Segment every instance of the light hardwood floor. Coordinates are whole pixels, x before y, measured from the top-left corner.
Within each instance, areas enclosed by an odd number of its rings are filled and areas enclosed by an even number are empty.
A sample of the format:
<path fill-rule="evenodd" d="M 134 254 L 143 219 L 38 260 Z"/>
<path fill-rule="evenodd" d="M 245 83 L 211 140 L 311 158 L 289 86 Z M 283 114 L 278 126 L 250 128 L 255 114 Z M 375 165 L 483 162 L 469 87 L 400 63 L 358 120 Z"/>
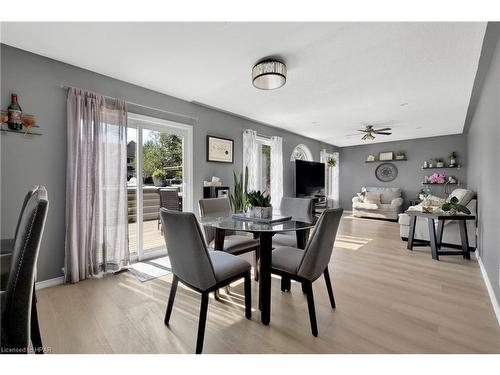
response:
<path fill-rule="evenodd" d="M 253 286 L 253 316 L 251 321 L 244 318 L 242 284 L 232 286 L 231 296 L 222 293 L 223 303 L 210 299 L 204 353 L 484 353 L 500 353 L 500 331 L 476 260 L 467 261 L 458 256 L 441 257 L 439 262 L 431 260 L 429 248 L 422 247 L 412 252 L 406 250 L 406 243 L 400 240 L 398 223 L 356 218 L 346 214 L 342 221 L 330 265 L 330 269 L 337 306 L 334 311 L 330 308 L 323 278 L 313 283 L 320 336 L 316 338 L 311 335 L 305 298 L 298 284 L 293 283 L 291 293 L 281 293 L 279 279 L 272 280 L 272 312 L 270 326 L 262 326 L 257 308 L 257 282 Z M 113 276 L 40 290 L 38 296 L 40 323 L 44 345 L 50 347 L 54 353 L 194 353 L 200 298 L 198 294 L 179 286 L 169 328 L 164 326 L 163 319 L 172 275 L 141 284 L 129 272 Z"/>

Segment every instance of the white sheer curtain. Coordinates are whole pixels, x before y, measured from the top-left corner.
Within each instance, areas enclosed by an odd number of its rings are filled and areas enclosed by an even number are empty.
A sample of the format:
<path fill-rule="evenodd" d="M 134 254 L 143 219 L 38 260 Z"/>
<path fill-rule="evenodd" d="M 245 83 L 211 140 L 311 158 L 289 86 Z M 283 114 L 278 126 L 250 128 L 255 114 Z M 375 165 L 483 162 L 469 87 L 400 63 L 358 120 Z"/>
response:
<path fill-rule="evenodd" d="M 67 162 L 66 207 L 65 270 L 65 281 L 74 283 L 103 272 L 116 270 L 129 263 L 128 238 L 127 195 L 127 151 L 126 147 L 127 113 L 125 102 L 117 100 L 114 104 L 106 103 L 105 98 L 101 95 L 72 88 L 68 90 L 67 105 Z"/>
<path fill-rule="evenodd" d="M 245 167 L 248 167 L 248 191 L 259 189 L 258 183 L 259 169 L 258 160 L 258 156 L 259 148 L 257 140 L 257 132 L 250 129 L 246 129 L 243 133 L 243 176 L 245 173 Z"/>
<path fill-rule="evenodd" d="M 325 164 L 325 194 L 328 198 L 329 206 L 335 208 L 339 207 L 340 203 L 339 194 L 339 166 L 340 162 L 339 157 L 339 153 L 337 152 L 330 153 L 325 150 L 321 150 L 320 155 L 320 161 Z M 328 167 L 327 163 L 329 158 L 334 158 L 336 161 L 336 165 L 333 167 Z"/>
<path fill-rule="evenodd" d="M 282 138 L 277 136 L 273 136 L 270 141 L 271 145 L 271 166 L 270 170 L 271 184 L 271 203 L 274 210 L 279 210 L 281 202 L 283 195 L 283 163 L 282 142 Z"/>

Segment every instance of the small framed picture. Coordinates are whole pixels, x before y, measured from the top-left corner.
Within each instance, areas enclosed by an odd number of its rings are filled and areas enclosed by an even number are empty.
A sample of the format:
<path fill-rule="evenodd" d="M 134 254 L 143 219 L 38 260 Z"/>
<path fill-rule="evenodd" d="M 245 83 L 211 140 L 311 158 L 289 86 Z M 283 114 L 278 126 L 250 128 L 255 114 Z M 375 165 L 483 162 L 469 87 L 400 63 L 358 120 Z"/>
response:
<path fill-rule="evenodd" d="M 223 138 L 207 135 L 207 161 L 212 162 L 233 163 L 234 153 L 234 140 L 230 139 Z"/>
<path fill-rule="evenodd" d="M 391 151 L 389 152 L 380 152 L 379 155 L 379 161 L 388 161 L 393 160 L 393 152 Z"/>

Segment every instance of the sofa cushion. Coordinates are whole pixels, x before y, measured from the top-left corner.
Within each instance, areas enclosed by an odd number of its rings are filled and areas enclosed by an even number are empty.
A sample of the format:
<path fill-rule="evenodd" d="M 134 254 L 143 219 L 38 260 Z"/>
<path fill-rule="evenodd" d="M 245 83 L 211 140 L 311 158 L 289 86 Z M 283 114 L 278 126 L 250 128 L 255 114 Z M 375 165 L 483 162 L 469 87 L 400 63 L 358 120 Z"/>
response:
<path fill-rule="evenodd" d="M 368 203 L 364 202 L 353 202 L 352 207 L 355 209 L 374 210 L 378 210 L 379 208 L 377 204 Z"/>
<path fill-rule="evenodd" d="M 379 210 L 382 211 L 398 212 L 400 207 L 395 205 L 389 204 L 380 204 L 379 206 Z"/>
<path fill-rule="evenodd" d="M 446 200 L 449 203 L 452 197 L 456 197 L 457 198 L 459 202 L 457 203 L 465 206 L 474 198 L 474 194 L 475 193 L 470 190 L 458 188 L 453 191 Z"/>
<path fill-rule="evenodd" d="M 379 192 L 366 192 L 365 196 L 364 203 L 373 204 L 380 204 L 381 202 L 381 193 Z"/>
<path fill-rule="evenodd" d="M 402 196 L 402 193 L 400 188 L 385 187 L 363 187 L 362 191 L 371 192 L 377 192 L 381 193 L 381 203 L 386 204 L 391 203 L 392 199 L 398 198 Z"/>

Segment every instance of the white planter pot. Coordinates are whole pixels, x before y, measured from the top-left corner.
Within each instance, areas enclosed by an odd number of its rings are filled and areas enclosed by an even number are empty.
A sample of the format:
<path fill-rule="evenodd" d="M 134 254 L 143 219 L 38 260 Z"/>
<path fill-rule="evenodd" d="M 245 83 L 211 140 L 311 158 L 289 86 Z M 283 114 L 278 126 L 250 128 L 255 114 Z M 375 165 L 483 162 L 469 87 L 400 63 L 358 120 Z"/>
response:
<path fill-rule="evenodd" d="M 272 207 L 253 207 L 253 206 L 249 208 L 250 215 L 251 217 L 260 218 L 271 218 L 273 210 Z"/>
<path fill-rule="evenodd" d="M 442 162 L 437 162 L 436 165 L 437 168 L 443 168 L 444 167 L 444 163 Z"/>

